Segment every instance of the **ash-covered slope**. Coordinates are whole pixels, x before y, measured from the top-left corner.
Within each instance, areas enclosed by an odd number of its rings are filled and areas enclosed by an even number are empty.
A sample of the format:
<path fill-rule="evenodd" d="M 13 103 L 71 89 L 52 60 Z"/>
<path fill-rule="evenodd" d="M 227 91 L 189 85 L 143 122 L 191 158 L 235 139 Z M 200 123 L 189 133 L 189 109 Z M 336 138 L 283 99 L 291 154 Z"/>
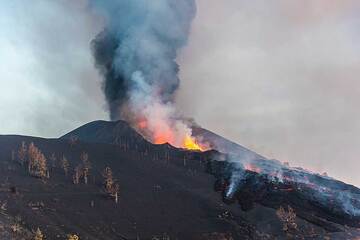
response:
<path fill-rule="evenodd" d="M 320 217 L 336 223 L 359 226 L 360 206 L 360 190 L 355 187 L 319 174 L 315 174 L 299 168 L 290 168 L 275 160 L 270 160 L 242 146 L 228 140 L 203 128 L 193 127 L 193 135 L 204 140 L 214 149 L 225 154 L 215 153 L 211 154 L 211 159 L 206 170 L 216 177 L 216 184 L 223 194 L 225 200 L 237 199 L 241 204 L 243 209 L 247 209 L 255 203 L 259 203 L 269 207 L 276 208 L 285 204 L 292 205 L 298 209 L 303 209 L 303 217 L 316 222 L 321 222 Z M 89 142 L 107 143 L 119 145 L 124 145 L 124 141 L 131 141 L 130 145 L 140 151 L 153 147 L 125 122 L 121 121 L 114 122 L 96 121 L 79 128 L 64 136 L 63 139 L 70 139 L 74 137 L 82 141 Z M 168 145 L 168 148 L 176 149 Z M 318 219 L 312 216 L 318 216 Z"/>
<path fill-rule="evenodd" d="M 81 141 L 96 143 L 119 144 L 129 138 L 133 139 L 137 143 L 141 144 L 146 140 L 138 133 L 126 122 L 121 120 L 116 122 L 108 121 L 94 121 L 84 125 L 62 136 L 61 139 L 77 139 Z M 210 148 L 223 153 L 229 153 L 241 155 L 250 159 L 266 159 L 265 157 L 238 144 L 228 140 L 206 129 L 198 127 L 193 127 L 193 135 L 198 138 L 204 140 L 208 144 Z"/>
<path fill-rule="evenodd" d="M 347 214 L 331 201 L 331 196 L 323 195 L 330 199 L 316 199 L 316 188 L 306 183 L 295 182 L 290 178 L 281 181 L 246 168 L 241 169 L 243 178 L 238 180 L 235 190 L 228 195 L 235 170 L 239 170 L 239 165 L 228 158 L 233 154 L 223 154 L 216 151 L 194 152 L 177 149 L 167 144 L 153 145 L 145 140 L 125 122 L 96 121 L 79 128 L 59 139 L 45 139 L 16 136 L 0 136 L 0 203 L 7 202 L 6 214 L 14 217 L 21 216 L 23 225 L 33 230 L 39 226 L 50 239 L 63 239 L 67 233 L 77 233 L 84 239 L 137 239 L 153 239 L 168 235 L 172 239 L 286 239 L 289 233 L 296 239 L 322 239 L 326 237 L 333 239 L 351 239 L 360 235 L 356 228 L 360 226 L 359 219 Z M 28 143 L 33 142 L 47 156 L 51 179 L 44 181 L 30 176 L 25 165 L 21 166 L 13 152 L 18 150 L 22 142 Z M 325 185 L 339 193 L 359 193 L 357 188 L 334 180 L 300 170 L 283 168 L 282 174 L 299 175 L 311 180 L 315 179 L 320 185 Z M 117 205 L 104 194 L 102 172 L 105 167 L 111 167 L 120 186 L 119 201 Z M 91 164 L 89 183 L 73 184 L 72 178 L 75 168 L 81 164 L 80 156 L 82 152 L 88 153 Z M 287 208 L 288 204 L 296 211 L 296 228 L 290 233 L 283 230 L 283 223 L 275 213 L 281 206 Z M 256 159 L 258 166 L 265 168 L 278 166 L 276 161 L 266 160 L 260 156 Z M 66 156 L 70 163 L 69 175 L 65 176 L 61 166 L 62 156 Z M 234 144 L 235 156 L 246 155 L 253 152 Z M 56 161 L 50 160 L 53 153 L 56 157 Z M 221 139 L 225 146 L 227 140 Z M 207 134 L 212 134 L 202 129 Z"/>
<path fill-rule="evenodd" d="M 263 159 L 265 160 L 266 158 L 255 152 L 251 150 L 229 140 L 204 128 L 198 127 L 197 128 L 196 126 L 192 128 L 193 132 L 192 132 L 194 136 L 198 138 L 203 140 L 210 145 L 210 148 L 214 149 L 220 152 L 230 154 L 240 155 L 244 158 L 253 159 Z"/>
<path fill-rule="evenodd" d="M 129 144 L 143 144 L 147 141 L 126 122 L 124 121 L 115 121 L 117 122 L 109 121 L 93 121 L 78 128 L 64 135 L 59 139 L 79 140 L 85 142 L 95 143 L 116 144 L 121 144 L 129 141 L 129 139 L 134 140 Z"/>
<path fill-rule="evenodd" d="M 0 210 L 0 214 L 4 214 L 19 217 L 26 228 L 33 229 L 40 227 L 48 239 L 65 239 L 66 234 L 75 233 L 83 239 L 97 240 L 128 239 L 166 239 L 166 235 L 173 239 L 203 239 L 209 234 L 221 233 L 227 235 L 231 234 L 235 239 L 250 239 L 255 233 L 254 226 L 242 218 L 242 213 L 238 207 L 224 205 L 220 195 L 213 191 L 213 177 L 202 171 L 198 171 L 202 163 L 194 160 L 187 152 L 175 150 L 167 145 L 160 145 L 135 149 L 130 143 L 131 139 L 123 145 L 85 143 L 80 141 L 74 143 L 67 140 L 45 139 L 16 136 L 0 136 L 0 181 L 1 185 L 0 198 L 0 203 L 7 202 L 5 210 Z M 21 166 L 17 159 L 13 158 L 12 151 L 18 149 L 22 142 L 28 144 L 32 142 L 47 156 L 50 173 L 50 179 L 43 180 L 30 176 L 26 166 Z M 102 172 L 107 167 L 111 167 L 114 176 L 120 187 L 118 205 L 104 193 Z M 73 184 L 74 168 L 81 164 L 80 156 L 82 152 L 87 152 L 91 165 L 90 175 L 88 185 L 81 179 L 80 184 Z M 62 156 L 66 156 L 70 164 L 69 173 L 66 177 L 60 163 Z M 53 162 L 49 158 L 53 153 L 56 157 L 57 161 Z M 227 217 L 231 211 L 232 215 Z"/>

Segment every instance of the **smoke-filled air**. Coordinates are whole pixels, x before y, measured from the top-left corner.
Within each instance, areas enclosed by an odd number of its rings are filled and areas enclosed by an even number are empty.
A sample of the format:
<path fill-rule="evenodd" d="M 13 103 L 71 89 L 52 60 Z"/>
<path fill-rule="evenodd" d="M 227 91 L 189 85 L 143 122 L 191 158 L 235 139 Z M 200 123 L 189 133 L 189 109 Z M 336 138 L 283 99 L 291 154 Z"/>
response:
<path fill-rule="evenodd" d="M 194 0 L 179 1 L 175 0 L 161 0 L 157 1 L 137 0 L 107 1 L 93 0 L 91 5 L 105 17 L 106 27 L 92 42 L 93 52 L 97 67 L 103 76 L 103 88 L 110 113 L 111 120 L 126 120 L 149 140 L 158 144 L 167 143 L 180 147 L 197 150 L 201 150 L 200 145 L 192 135 L 192 130 L 175 108 L 173 101 L 180 82 L 178 77 L 179 67 L 175 60 L 178 52 L 187 42 L 191 24 L 196 12 L 196 6 Z"/>
<path fill-rule="evenodd" d="M 106 26 L 91 43 L 96 65 L 103 77 L 103 87 L 109 110 L 111 120 L 125 120 L 147 139 L 156 144 L 169 143 L 174 146 L 194 150 L 206 150 L 208 145 L 193 136 L 191 124 L 183 117 L 175 107 L 174 101 L 176 92 L 180 84 L 179 75 L 179 66 L 176 61 L 178 52 L 186 45 L 191 27 L 191 23 L 196 13 L 196 5 L 194 0 L 159 0 L 155 1 L 141 0 L 128 0 L 115 1 L 92 0 L 91 4 L 97 12 L 105 18 Z M 255 172 L 264 176 L 272 182 L 282 183 L 288 181 L 306 185 L 314 191 L 313 196 L 317 201 L 325 206 L 328 204 L 327 197 L 334 193 L 326 184 L 322 184 L 317 178 L 324 179 L 319 176 L 311 178 L 311 174 L 305 170 L 290 168 L 275 160 L 270 160 L 241 151 L 241 154 L 235 154 L 230 161 L 230 177 L 226 197 L 231 199 L 245 182 L 249 181 L 246 172 Z M 360 215 L 355 193 L 347 192 L 333 199 L 333 203 L 349 215 Z M 221 150 L 221 146 L 215 146 L 216 150 Z"/>
<path fill-rule="evenodd" d="M 336 179 L 348 174 L 350 184 L 356 182 L 356 151 L 349 146 L 360 145 L 360 125 L 355 123 L 360 117 L 355 107 L 360 94 L 356 78 L 360 75 L 360 49 L 358 45 L 360 19 L 356 11 L 360 9 L 360 2 L 338 0 L 298 1 L 230 0 L 12 0 L 2 2 L 0 9 L 0 183 L 0 239 L 176 239 L 180 240 L 199 239 L 267 239 L 360 239 L 360 188 Z M 331 162 L 336 160 L 336 171 L 332 171 Z M 308 162 L 297 162 L 296 157 Z"/>

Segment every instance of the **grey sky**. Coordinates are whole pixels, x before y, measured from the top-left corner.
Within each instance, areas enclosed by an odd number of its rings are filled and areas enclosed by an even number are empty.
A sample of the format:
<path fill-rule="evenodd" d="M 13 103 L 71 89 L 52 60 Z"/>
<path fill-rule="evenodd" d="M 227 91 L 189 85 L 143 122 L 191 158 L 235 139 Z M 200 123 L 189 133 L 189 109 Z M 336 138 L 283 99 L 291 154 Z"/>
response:
<path fill-rule="evenodd" d="M 182 72 L 182 88 L 178 97 L 180 105 L 187 114 L 194 117 L 200 124 L 261 153 L 267 156 L 320 172 L 326 171 L 331 175 L 360 186 L 360 113 L 359 109 L 360 93 L 360 13 L 360 2 L 336 0 L 298 1 L 281 0 L 273 1 L 258 0 L 250 1 L 229 0 L 225 1 L 207 0 L 198 0 L 198 14 L 194 23 L 189 45 L 184 51 L 181 58 Z"/>
<path fill-rule="evenodd" d="M 360 46 L 360 2 L 356 0 L 319 0 L 315 1 L 279 0 L 274 1 L 260 0 L 198 0 L 198 14 L 194 23 L 189 44 L 180 55 L 182 85 L 178 95 L 178 108 L 206 127 L 270 157 L 321 172 L 327 171 L 330 175 L 360 186 L 360 160 L 360 114 L 358 105 L 360 98 Z M 99 86 L 100 78 L 93 64 L 89 43 L 101 28 L 101 21 L 86 7 L 86 0 L 34 0 L 30 2 L 23 0 L 12 0 L 2 4 L 0 11 L 0 134 L 12 133 L 56 137 L 86 122 L 96 119 L 107 119 L 103 97 Z"/>
<path fill-rule="evenodd" d="M 24 0 L 13 0 L 1 2 L 0 15 L 0 82 L 1 86 L 0 103 L 0 132 L 4 134 L 13 133 L 51 137 L 56 137 L 81 124 L 99 118 L 106 118 L 105 106 L 99 85 L 99 76 L 93 65 L 93 61 L 89 47 L 90 41 L 100 29 L 101 23 L 96 22 L 94 16 L 88 11 L 86 1 L 60 0 L 53 1 L 39 0 L 28 1 Z"/>

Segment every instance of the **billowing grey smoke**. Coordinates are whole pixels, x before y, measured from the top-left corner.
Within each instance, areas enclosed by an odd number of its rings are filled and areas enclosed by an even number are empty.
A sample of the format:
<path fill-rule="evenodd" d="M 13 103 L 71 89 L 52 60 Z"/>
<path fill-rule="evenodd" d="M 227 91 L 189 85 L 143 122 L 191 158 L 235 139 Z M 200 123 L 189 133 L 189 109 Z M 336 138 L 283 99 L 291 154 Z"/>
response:
<path fill-rule="evenodd" d="M 107 27 L 93 40 L 92 44 L 96 65 L 104 76 L 103 88 L 109 107 L 111 120 L 124 119 L 131 123 L 145 136 L 156 143 L 168 142 L 178 147 L 195 148 L 191 130 L 175 109 L 173 102 L 174 94 L 180 85 L 178 75 L 179 67 L 176 60 L 178 50 L 186 44 L 192 20 L 195 16 L 196 8 L 194 0 L 90 0 L 93 7 L 106 17 Z M 331 195 L 337 196 L 333 200 L 344 212 L 356 216 L 360 216 L 360 210 L 355 203 L 358 196 L 350 191 L 335 195 L 331 188 L 306 176 L 313 176 L 305 171 L 289 168 L 276 161 L 256 159 L 260 156 L 240 154 L 242 156 L 234 156 L 229 171 L 231 175 L 230 185 L 226 197 L 232 197 L 241 186 L 242 182 L 247 180 L 247 171 L 257 171 L 274 183 L 287 179 L 294 183 L 308 184 L 314 188 L 313 198 L 318 202 L 326 204 Z"/>
<path fill-rule="evenodd" d="M 174 93 L 179 85 L 178 73 L 179 67 L 175 60 L 179 49 L 187 42 L 190 26 L 196 10 L 194 0 L 157 0 L 153 1 L 145 0 L 93 0 L 91 4 L 104 14 L 107 21 L 107 28 L 93 40 L 92 45 L 96 63 L 104 77 L 103 87 L 108 104 L 112 121 L 128 116 L 122 116 L 124 105 L 129 104 L 129 100 L 134 100 L 133 92 L 146 83 L 150 88 L 146 94 L 156 94 L 160 102 L 164 104 L 173 101 Z M 138 81 L 135 75 L 142 76 L 143 82 Z M 146 99 L 137 99 L 141 101 Z"/>
<path fill-rule="evenodd" d="M 122 119 L 128 121 L 141 133 L 151 141 L 157 143 L 163 143 L 168 142 L 177 147 L 190 147 L 196 149 L 190 128 L 176 110 L 173 103 L 175 93 L 179 86 L 178 73 L 180 68 L 176 62 L 177 53 L 187 42 L 192 20 L 196 12 L 195 0 L 157 0 L 153 1 L 145 0 L 91 0 L 92 6 L 106 17 L 107 26 L 92 42 L 93 51 L 97 66 L 100 70 L 104 77 L 103 88 L 109 108 L 111 120 Z"/>

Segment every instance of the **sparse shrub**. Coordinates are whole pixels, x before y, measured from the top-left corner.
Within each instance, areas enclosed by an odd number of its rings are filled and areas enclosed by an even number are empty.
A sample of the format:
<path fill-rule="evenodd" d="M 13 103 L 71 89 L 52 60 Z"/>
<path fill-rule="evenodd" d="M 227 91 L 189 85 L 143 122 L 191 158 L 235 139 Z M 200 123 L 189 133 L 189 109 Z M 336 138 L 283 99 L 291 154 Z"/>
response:
<path fill-rule="evenodd" d="M 34 240 L 43 240 L 44 238 L 44 236 L 41 231 L 40 228 L 37 228 L 37 229 L 34 234 Z"/>
<path fill-rule="evenodd" d="M 33 210 L 35 211 L 41 209 L 45 207 L 45 206 L 44 202 L 40 201 L 41 202 L 30 202 L 28 203 L 28 207 L 29 207 Z"/>
<path fill-rule="evenodd" d="M 69 140 L 69 144 L 71 147 L 75 146 L 78 141 L 78 137 L 76 136 L 71 136 Z"/>
<path fill-rule="evenodd" d="M 281 205 L 280 207 L 276 212 L 277 215 L 280 220 L 283 224 L 283 230 L 286 232 L 293 230 L 297 230 L 296 218 L 296 214 L 294 210 L 294 209 L 289 206 L 287 212 Z"/>
<path fill-rule="evenodd" d="M 80 239 L 77 235 L 73 234 L 71 234 L 67 236 L 67 240 L 79 240 Z"/>
<path fill-rule="evenodd" d="M 22 228 L 20 224 L 19 223 L 15 223 L 11 225 L 10 228 L 13 233 L 20 233 L 22 232 Z"/>
<path fill-rule="evenodd" d="M 7 209 L 7 201 L 1 202 L 0 200 L 0 210 L 2 211 L 6 211 Z"/>

